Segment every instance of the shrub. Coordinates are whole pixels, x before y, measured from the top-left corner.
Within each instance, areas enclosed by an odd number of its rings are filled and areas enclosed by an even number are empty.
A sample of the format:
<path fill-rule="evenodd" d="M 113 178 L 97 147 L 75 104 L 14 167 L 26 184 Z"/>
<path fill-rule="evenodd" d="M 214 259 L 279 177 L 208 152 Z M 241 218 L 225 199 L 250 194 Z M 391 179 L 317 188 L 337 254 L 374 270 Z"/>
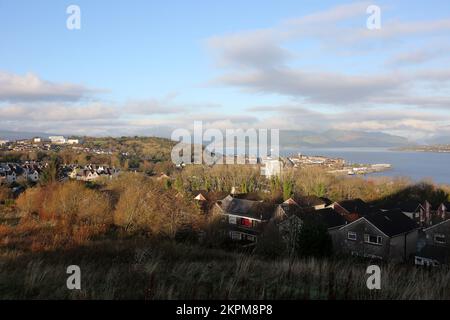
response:
<path fill-rule="evenodd" d="M 128 183 L 121 185 L 122 190 L 114 215 L 114 220 L 115 224 L 122 227 L 128 232 L 144 231 L 154 235 L 161 235 L 174 238 L 179 230 L 188 226 L 196 227 L 200 221 L 200 212 L 199 208 L 185 198 L 182 194 L 170 189 L 166 189 L 160 184 L 148 178 L 144 177 L 133 178 L 133 176 Z"/>

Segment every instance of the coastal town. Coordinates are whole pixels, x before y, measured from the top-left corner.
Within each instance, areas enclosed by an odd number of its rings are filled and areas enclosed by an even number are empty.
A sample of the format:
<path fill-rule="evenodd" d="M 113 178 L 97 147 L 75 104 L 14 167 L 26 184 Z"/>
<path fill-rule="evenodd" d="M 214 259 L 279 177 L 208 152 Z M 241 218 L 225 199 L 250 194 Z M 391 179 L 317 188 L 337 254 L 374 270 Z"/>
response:
<path fill-rule="evenodd" d="M 257 193 L 234 186 L 230 192 L 218 192 L 211 190 L 190 190 L 190 201 L 196 203 L 204 212 L 205 216 L 218 217 L 225 225 L 226 234 L 229 239 L 245 247 L 255 246 L 267 229 L 274 226 L 281 237 L 281 242 L 288 247 L 297 239 L 304 223 L 311 220 L 325 227 L 332 241 L 332 249 L 334 253 L 397 262 L 407 262 L 418 265 L 438 266 L 449 262 L 450 212 L 450 203 L 446 201 L 438 202 L 425 198 L 409 201 L 377 205 L 368 203 L 358 198 L 334 201 L 323 196 L 298 194 L 292 191 L 285 194 L 282 201 L 267 201 Z M 344 159 L 298 154 L 294 156 L 275 158 L 255 159 L 268 184 L 260 186 L 259 193 L 271 193 L 270 185 L 283 177 L 290 170 L 305 170 L 320 169 L 329 174 L 342 175 L 356 175 L 382 171 L 390 168 L 389 164 L 357 165 L 348 165 Z M 45 178 L 54 163 L 47 160 L 20 160 L 13 162 L 0 162 L 0 183 L 11 187 L 12 193 L 15 199 L 28 188 L 38 184 Z M 74 138 L 67 139 L 62 136 L 51 136 L 47 139 L 35 137 L 33 139 L 2 143 L 1 151 L 29 153 L 72 151 L 78 153 L 110 155 L 121 151 L 114 149 L 92 148 L 85 146 L 82 139 Z M 59 163 L 54 175 L 58 182 L 75 181 L 90 183 L 103 179 L 110 180 L 128 171 L 137 173 L 139 169 L 135 168 L 127 170 L 102 163 Z M 167 188 L 177 183 L 176 179 L 169 173 L 162 172 L 151 176 L 158 182 L 162 181 Z M 190 165 L 177 166 L 176 170 L 181 171 L 186 170 Z M 120 156 L 128 156 L 127 152 Z"/>
<path fill-rule="evenodd" d="M 442 153 L 450 153 L 450 145 L 448 144 L 438 144 L 436 145 L 425 145 L 413 146 L 398 148 L 395 150 L 410 152 L 421 152 Z"/>
<path fill-rule="evenodd" d="M 265 202 L 251 194 L 230 194 L 217 200 L 217 194 L 200 191 L 194 191 L 191 196 L 200 203 L 202 208 L 210 208 L 211 214 L 221 217 L 228 227 L 228 234 L 231 240 L 240 242 L 245 246 L 253 246 L 264 233 L 264 229 L 271 225 L 276 227 L 286 245 L 291 245 L 301 231 L 301 225 L 311 220 L 325 227 L 332 240 L 333 253 L 394 262 L 408 262 L 416 265 L 437 266 L 450 263 L 450 203 L 446 201 L 434 207 L 426 200 L 397 203 L 384 206 L 373 206 L 360 199 L 347 200 L 334 202 L 324 197 L 294 195 L 281 203 L 273 204 Z"/>
<path fill-rule="evenodd" d="M 260 166 L 266 166 L 266 176 L 281 176 L 283 169 L 296 168 L 320 167 L 327 169 L 328 173 L 339 175 L 359 175 L 382 172 L 391 168 L 391 164 L 348 164 L 345 159 L 320 156 L 307 156 L 299 153 L 293 156 L 281 157 L 277 159 L 265 158 L 253 158 L 246 156 L 237 156 L 224 160 L 225 163 L 254 163 Z M 62 136 L 49 136 L 48 138 L 36 137 L 29 139 L 23 139 L 14 141 L 0 140 L 0 151 L 33 153 L 56 152 L 67 150 L 79 153 L 101 155 L 111 155 L 119 150 L 85 147 L 81 138 L 66 138 Z M 0 180 L 9 183 L 25 181 L 37 183 L 41 172 L 48 167 L 48 162 L 36 160 L 30 161 L 26 160 L 0 163 Z M 83 166 L 73 163 L 63 163 L 60 168 L 58 180 L 62 181 L 69 179 L 92 181 L 103 176 L 113 177 L 119 173 L 119 168 L 111 167 L 103 163 L 90 163 Z M 125 157 L 129 154 L 123 152 L 119 154 Z M 176 166 L 181 169 L 185 164 Z M 245 160 L 239 162 L 240 157 Z"/>

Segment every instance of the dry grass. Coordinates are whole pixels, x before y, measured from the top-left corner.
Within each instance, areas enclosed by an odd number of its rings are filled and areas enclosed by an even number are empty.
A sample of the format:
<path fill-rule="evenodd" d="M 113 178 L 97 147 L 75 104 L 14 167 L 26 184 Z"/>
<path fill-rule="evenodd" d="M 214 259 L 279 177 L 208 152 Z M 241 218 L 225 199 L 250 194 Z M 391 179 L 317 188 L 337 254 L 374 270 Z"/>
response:
<path fill-rule="evenodd" d="M 100 241 L 71 249 L 23 253 L 19 255 L 3 250 L 0 260 L 0 299 L 7 299 L 273 299 L 450 299 L 450 274 L 448 269 L 437 269 L 429 270 L 406 266 L 382 265 L 382 289 L 378 291 L 371 291 L 366 288 L 366 276 L 365 272 L 368 262 L 345 260 L 320 260 L 310 259 L 291 261 L 282 259 L 277 261 L 263 260 L 251 254 L 234 253 L 169 242 L 136 240 Z M 82 272 L 82 291 L 71 291 L 66 288 L 66 267 L 73 264 L 80 265 Z"/>

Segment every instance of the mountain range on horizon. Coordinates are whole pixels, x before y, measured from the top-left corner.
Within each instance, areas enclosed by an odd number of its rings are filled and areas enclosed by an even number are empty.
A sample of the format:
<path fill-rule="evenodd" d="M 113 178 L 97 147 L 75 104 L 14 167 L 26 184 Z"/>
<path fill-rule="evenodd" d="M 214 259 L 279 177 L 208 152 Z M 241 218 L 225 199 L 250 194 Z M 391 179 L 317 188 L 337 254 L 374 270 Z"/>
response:
<path fill-rule="evenodd" d="M 450 136 L 435 136 L 423 142 L 413 141 L 401 136 L 393 135 L 381 132 L 373 132 L 342 130 L 329 130 L 321 132 L 294 130 L 280 130 L 280 147 L 286 149 L 295 149 L 300 147 L 317 148 L 327 148 L 370 147 L 398 147 L 422 144 L 450 144 Z M 29 139 L 35 137 L 47 137 L 51 135 L 58 135 L 58 133 L 32 132 L 11 131 L 0 130 L 0 139 L 10 140 Z M 167 136 L 160 136 L 164 138 L 170 138 Z"/>

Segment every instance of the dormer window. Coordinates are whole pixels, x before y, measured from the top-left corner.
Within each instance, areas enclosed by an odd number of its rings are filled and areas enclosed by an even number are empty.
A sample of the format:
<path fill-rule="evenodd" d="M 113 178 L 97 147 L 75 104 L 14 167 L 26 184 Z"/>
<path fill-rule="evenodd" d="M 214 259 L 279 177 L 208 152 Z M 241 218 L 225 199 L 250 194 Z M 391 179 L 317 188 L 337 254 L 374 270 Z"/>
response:
<path fill-rule="evenodd" d="M 347 239 L 352 241 L 356 241 L 357 240 L 357 236 L 356 232 L 353 232 L 349 231 L 347 235 Z"/>
<path fill-rule="evenodd" d="M 434 242 L 437 244 L 446 244 L 446 236 L 443 234 L 435 234 L 434 237 Z"/>
<path fill-rule="evenodd" d="M 369 244 L 380 245 L 382 244 L 382 237 L 380 236 L 365 234 L 364 237 L 364 242 Z"/>

